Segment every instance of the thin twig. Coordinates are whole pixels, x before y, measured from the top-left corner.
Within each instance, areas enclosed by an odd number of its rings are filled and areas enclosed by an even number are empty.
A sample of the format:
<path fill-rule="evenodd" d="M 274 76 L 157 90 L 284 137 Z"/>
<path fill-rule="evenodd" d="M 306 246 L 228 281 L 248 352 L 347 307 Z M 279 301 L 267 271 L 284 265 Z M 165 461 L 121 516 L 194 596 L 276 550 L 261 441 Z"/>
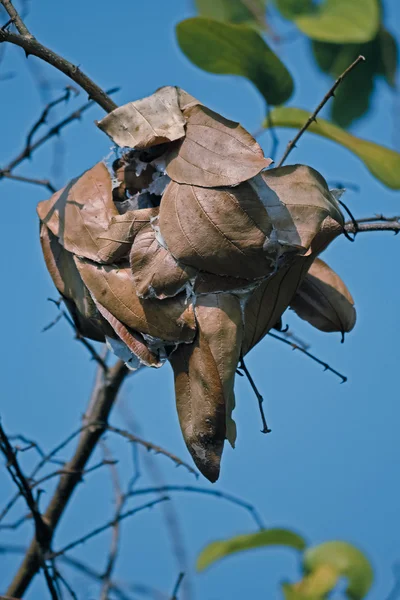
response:
<path fill-rule="evenodd" d="M 198 474 L 196 470 L 188 464 L 181 460 L 180 458 L 159 446 L 145 440 L 136 436 L 125 430 L 109 425 L 107 425 L 106 429 L 111 432 L 115 433 L 125 438 L 131 442 L 136 443 L 140 445 L 145 447 L 149 451 L 153 451 L 157 454 L 161 454 L 167 457 L 171 460 L 178 466 L 182 466 L 186 468 L 190 473 L 194 474 L 196 478 L 198 478 Z"/>
<path fill-rule="evenodd" d="M 171 600 L 178 600 L 178 595 L 182 582 L 186 573 L 182 572 L 180 573 L 179 573 L 178 577 L 174 586 L 174 588 L 171 596 Z"/>
<path fill-rule="evenodd" d="M 316 122 L 316 117 L 331 97 L 334 97 L 334 92 L 348 74 L 361 62 L 365 62 L 365 56 L 359 55 L 357 59 L 341 74 L 327 93 L 309 118 L 293 139 L 288 144 L 284 154 L 276 167 L 281 167 L 303 134 L 313 122 Z"/>
<path fill-rule="evenodd" d="M 35 536 L 34 541 L 37 547 L 38 562 L 43 571 L 47 586 L 51 596 L 52 600 L 58 600 L 59 597 L 56 588 L 54 580 L 46 563 L 46 556 L 50 549 L 50 545 L 51 539 L 46 522 L 39 511 L 37 503 L 33 495 L 32 490 L 20 466 L 15 452 L 3 428 L 0 423 L 0 449 L 7 461 L 6 467 L 18 489 L 20 493 L 24 498 L 31 513 L 35 526 Z"/>
<path fill-rule="evenodd" d="M 15 34 L 7 30 L 0 30 L 0 42 L 8 42 L 24 49 L 26 56 L 33 55 L 50 64 L 69 77 L 84 89 L 88 93 L 89 98 L 93 100 L 107 112 L 114 110 L 117 106 L 111 98 L 96 84 L 86 75 L 80 70 L 79 66 L 74 65 L 62 57 L 40 43 L 28 30 L 10 0 L 0 0 L 2 4 L 14 22 L 19 33 Z"/>
<path fill-rule="evenodd" d="M 264 401 L 263 397 L 258 390 L 252 377 L 245 364 L 244 360 L 242 356 L 240 360 L 239 369 L 243 371 L 247 378 L 257 398 L 261 417 L 262 421 L 263 428 L 261 432 L 266 434 L 272 431 L 268 426 L 265 415 L 263 407 L 263 403 Z"/>
<path fill-rule="evenodd" d="M 103 532 L 111 527 L 115 526 L 115 518 L 103 525 L 93 530 L 87 534 L 72 542 L 61 549 L 51 554 L 51 558 L 55 558 L 64 554 L 79 545 L 85 542 Z M 123 513 L 119 517 L 119 522 L 144 510 L 152 507 L 162 502 L 169 500 L 169 496 L 165 496 L 152 501 L 147 503 L 143 505 L 132 509 Z"/>
<path fill-rule="evenodd" d="M 341 379 L 342 379 L 341 383 L 345 383 L 347 381 L 347 377 L 342 374 L 331 367 L 326 363 L 315 356 L 302 347 L 282 337 L 271 332 L 269 332 L 268 335 L 290 346 L 294 350 L 298 350 L 322 366 L 323 366 L 325 371 L 329 371 L 336 375 Z"/>
<path fill-rule="evenodd" d="M 74 322 L 68 314 L 62 309 L 62 314 L 71 327 L 74 331 L 76 340 L 80 342 L 89 352 L 93 360 L 97 362 L 99 366 L 103 369 L 104 373 L 107 374 L 108 370 L 108 365 L 104 360 L 97 352 L 94 347 L 77 329 Z"/>
<path fill-rule="evenodd" d="M 27 183 L 44 187 L 52 193 L 56 193 L 56 189 L 48 179 L 41 179 L 23 176 L 14 174 L 7 171 L 0 171 L 0 179 L 4 177 L 8 179 L 20 182 Z"/>
<path fill-rule="evenodd" d="M 50 128 L 48 132 L 32 143 L 29 150 L 25 146 L 21 152 L 5 167 L 1 171 L 2 174 L 11 172 L 17 166 L 32 155 L 32 153 L 42 146 L 52 138 L 55 136 L 59 135 L 60 131 L 68 125 L 76 120 L 80 120 L 84 112 L 94 105 L 94 100 L 90 100 L 68 115 L 55 125 Z M 106 92 L 110 95 L 119 90 L 119 88 L 112 88 Z"/>
<path fill-rule="evenodd" d="M 253 519 L 259 529 L 264 529 L 265 526 L 260 516 L 254 506 L 230 494 L 218 490 L 189 485 L 163 485 L 165 486 L 142 488 L 133 491 L 129 496 L 147 495 L 145 494 L 157 493 L 161 494 L 178 492 L 202 494 L 211 496 L 228 501 L 229 502 L 246 510 Z"/>
<path fill-rule="evenodd" d="M 103 377 L 97 379 L 97 383 L 94 388 L 89 402 L 90 410 L 87 421 L 87 425 L 82 432 L 75 453 L 65 467 L 69 471 L 75 472 L 75 474 L 62 475 L 52 496 L 43 517 L 47 524 L 50 540 L 53 538 L 61 518 L 64 513 L 72 495 L 80 481 L 80 474 L 85 468 L 107 426 L 107 421 L 121 386 L 129 372 L 127 368 L 122 361 L 118 361 L 113 367 L 109 368 L 106 376 L 101 369 Z M 41 565 L 36 538 L 33 539 L 19 568 L 7 592 L 10 596 L 22 597 Z"/>

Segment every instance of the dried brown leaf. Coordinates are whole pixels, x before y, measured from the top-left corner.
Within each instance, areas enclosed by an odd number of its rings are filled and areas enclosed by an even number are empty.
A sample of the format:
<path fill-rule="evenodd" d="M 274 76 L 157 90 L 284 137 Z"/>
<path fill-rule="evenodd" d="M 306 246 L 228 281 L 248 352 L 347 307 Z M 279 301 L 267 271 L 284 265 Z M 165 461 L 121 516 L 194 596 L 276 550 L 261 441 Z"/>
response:
<path fill-rule="evenodd" d="M 169 358 L 174 372 L 175 382 L 176 405 L 182 433 L 186 444 L 197 466 L 203 475 L 213 483 L 219 478 L 220 464 L 226 433 L 226 414 L 224 393 L 216 363 L 206 339 L 200 330 L 193 344 L 180 344 Z"/>
<path fill-rule="evenodd" d="M 149 350 L 142 335 L 128 328 L 115 317 L 103 306 L 99 302 L 95 301 L 96 306 L 101 314 L 105 318 L 112 328 L 117 336 L 140 361 L 143 364 L 150 367 L 160 367 L 162 364 L 157 356 Z"/>
<path fill-rule="evenodd" d="M 155 208 L 150 208 L 134 210 L 113 217 L 107 230 L 98 237 L 99 242 L 102 246 L 98 253 L 98 262 L 108 264 L 129 256 L 130 250 L 135 237 L 142 228 L 150 223 L 151 219 L 158 215 L 159 207 Z M 120 249 L 116 255 L 116 248 L 120 245 Z"/>
<path fill-rule="evenodd" d="M 243 329 L 242 312 L 239 298 L 232 294 L 210 294 L 197 298 L 195 309 L 196 316 L 201 333 L 207 342 L 215 361 L 223 389 L 225 402 L 226 426 L 226 436 L 233 448 L 236 440 L 236 425 L 231 416 L 235 406 L 234 385 L 235 375 L 240 356 L 243 336 Z"/>
<path fill-rule="evenodd" d="M 267 258 L 263 249 L 266 236 L 271 230 L 270 221 L 263 205 L 250 185 L 246 182 L 235 188 L 211 189 L 195 186 L 181 185 L 171 181 L 166 190 L 160 206 L 159 223 L 161 234 L 171 253 L 178 261 L 204 271 L 216 274 L 251 279 L 268 274 L 271 270 L 271 263 Z"/>
<path fill-rule="evenodd" d="M 43 223 L 41 226 L 40 239 L 46 266 L 57 289 L 62 296 L 80 334 L 96 341 L 104 342 L 104 335 L 112 335 L 112 331 L 96 308 L 88 290 L 84 284 L 76 267 L 73 255 L 64 249 L 49 229 Z"/>
<path fill-rule="evenodd" d="M 129 103 L 114 110 L 96 124 L 119 146 L 140 149 L 148 148 L 155 145 L 180 139 L 185 135 L 185 119 L 179 105 L 177 87 L 167 86 L 158 90 L 150 96 L 134 102 Z"/>
<path fill-rule="evenodd" d="M 252 180 L 252 184 L 257 191 L 267 211 L 274 229 L 269 242 L 274 250 L 277 242 L 284 248 L 298 248 L 300 253 L 310 252 L 310 247 L 315 237 L 319 232 L 326 218 L 330 218 L 343 227 L 344 221 L 338 202 L 330 191 L 325 180 L 316 170 L 304 165 L 294 165 L 267 170 Z"/>
<path fill-rule="evenodd" d="M 307 271 L 313 259 L 309 257 L 303 257 L 299 256 L 294 258 L 292 264 L 283 267 L 262 283 L 252 292 L 245 306 L 244 314 L 245 330 L 243 345 L 243 354 L 248 353 L 268 332 L 273 327 L 278 323 L 283 313 L 288 307 Z"/>
<path fill-rule="evenodd" d="M 186 135 L 182 141 L 176 144 L 167 151 L 166 159 L 167 163 L 167 173 L 172 180 L 181 183 L 206 187 L 235 186 L 253 177 L 263 169 L 270 165 L 272 161 L 264 157 L 263 151 L 257 142 L 240 124 L 226 119 L 217 113 L 198 104 L 187 107 L 184 113 L 187 120 Z"/>
<path fill-rule="evenodd" d="M 170 252 L 159 243 L 156 238 L 156 233 L 152 225 L 149 224 L 142 228 L 135 238 L 131 251 L 130 258 L 130 262 L 137 293 L 141 297 L 156 297 L 162 299 L 174 296 L 183 290 L 188 281 L 196 275 L 196 270 L 191 267 L 180 265 L 175 259 Z"/>
<path fill-rule="evenodd" d="M 102 247 L 107 244 L 107 258 L 111 263 L 121 257 L 126 250 L 119 242 L 112 244 L 101 239 L 108 230 L 112 218 L 117 216 L 118 212 L 112 199 L 111 178 L 106 166 L 100 162 L 80 176 L 74 179 L 64 188 L 53 195 L 49 200 L 39 203 L 37 210 L 40 218 L 58 239 L 64 248 L 74 254 L 88 258 L 95 261 L 101 261 Z"/>
<path fill-rule="evenodd" d="M 219 276 L 215 274 L 204 272 L 199 272 L 196 277 L 194 284 L 193 289 L 195 295 L 200 295 L 214 293 L 221 293 L 241 291 L 252 288 L 256 284 L 254 281 L 250 281 L 246 279 L 226 276 Z"/>
<path fill-rule="evenodd" d="M 327 332 L 335 332 L 339 331 L 343 333 L 351 331 L 355 325 L 356 317 L 353 298 L 341 278 L 322 260 L 316 259 L 307 274 L 290 304 L 291 308 L 296 312 L 299 317 L 307 321 L 319 330 Z"/>
<path fill-rule="evenodd" d="M 193 308 L 191 304 L 186 302 L 186 294 L 181 294 L 173 298 L 164 300 L 139 298 L 129 264 L 125 263 L 118 267 L 106 265 L 100 265 L 76 257 L 75 261 L 80 274 L 91 295 L 117 319 L 130 329 L 170 342 L 189 342 L 193 340 L 196 327 Z"/>

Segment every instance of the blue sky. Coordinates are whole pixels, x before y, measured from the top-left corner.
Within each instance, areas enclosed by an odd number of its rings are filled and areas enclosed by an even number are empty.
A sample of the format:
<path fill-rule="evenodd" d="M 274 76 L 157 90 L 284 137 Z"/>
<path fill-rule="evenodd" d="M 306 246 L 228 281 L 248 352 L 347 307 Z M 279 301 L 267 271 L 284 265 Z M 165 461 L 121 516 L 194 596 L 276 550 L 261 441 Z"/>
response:
<path fill-rule="evenodd" d="M 399 474 L 400 460 L 398 426 L 400 421 L 398 319 L 400 237 L 377 233 L 360 235 L 353 245 L 343 238 L 333 243 L 323 257 L 343 277 L 354 297 L 358 314 L 357 326 L 342 346 L 339 334 L 322 334 L 289 313 L 284 319 L 297 334 L 311 344 L 312 351 L 350 378 L 346 385 L 297 352 L 268 337 L 250 353 L 247 363 L 265 399 L 271 435 L 261 435 L 257 403 L 246 381 L 239 377 L 236 385 L 238 438 L 236 450 L 225 447 L 221 478 L 213 488 L 237 495 L 257 507 L 266 525 L 293 528 L 313 544 L 332 539 L 343 539 L 358 545 L 372 559 L 376 579 L 369 600 L 385 600 L 393 584 L 392 566 L 400 559 Z M 46 190 L 4 180 L 0 182 L 1 212 L 0 230 L 2 254 L 2 383 L 0 413 L 5 430 L 34 438 L 49 450 L 77 427 L 91 389 L 95 369 L 84 348 L 75 342 L 66 322 L 43 334 L 40 329 L 55 317 L 55 307 L 45 299 L 56 295 L 41 256 L 35 204 L 47 196 Z M 242 78 L 204 74 L 183 57 L 174 39 L 174 24 L 195 13 L 190 0 L 140 2 L 136 0 L 43 2 L 31 4 L 28 23 L 37 38 L 77 64 L 103 87 L 122 86 L 114 100 L 120 104 L 149 94 L 162 85 L 179 85 L 215 110 L 242 123 L 250 132 L 258 129 L 264 115 L 264 103 L 253 86 Z M 182 565 L 187 575 L 181 598 L 211 600 L 251 598 L 279 598 L 279 581 L 298 578 L 298 557 L 288 550 L 259 550 L 228 559 L 199 576 L 194 569 L 195 558 L 207 542 L 256 529 L 247 512 L 215 498 L 183 494 L 174 496 L 170 504 L 139 514 L 125 524 L 116 578 L 149 584 L 169 593 Z M 24 136 L 39 114 L 45 100 L 58 96 L 66 78 L 29 57 L 30 69 L 21 51 L 9 47 L 1 70 L 16 72 L 16 77 L 1 82 L 0 165 L 7 163 L 24 145 Z M 168 365 L 159 371 L 147 370 L 128 379 L 111 421 L 122 426 L 129 414 L 142 436 L 190 461 L 180 433 L 174 403 L 172 372 Z M 346 193 L 345 200 L 355 215 L 400 214 L 399 194 L 382 187 L 353 155 L 330 142 L 306 134 L 290 158 L 318 169 L 328 181 L 357 183 L 361 191 Z M 64 130 L 60 139 L 37 153 L 17 173 L 41 177 L 50 175 L 60 186 L 108 154 L 111 142 L 92 123 L 105 113 L 94 107 L 83 119 Z M 112 517 L 113 492 L 108 471 L 100 470 L 87 477 L 64 516 L 55 541 L 56 549 Z M 300 35 L 279 47 L 280 56 L 295 77 L 296 90 L 290 104 L 309 109 L 316 107 L 331 82 L 310 66 L 310 47 Z M 355 134 L 399 149 L 399 100 L 381 80 L 373 97 L 373 111 L 352 128 Z M 139 452 L 141 487 L 155 483 L 197 484 L 192 476 L 161 458 Z M 101 569 L 110 536 L 109 531 L 71 553 Z M 120 461 L 118 467 L 122 480 L 127 481 L 133 469 L 128 445 L 109 437 L 108 442 Z M 97 588 L 75 572 L 65 571 L 83 600 L 97 597 Z M 27 543 L 33 526 L 28 521 L 17 532 L 0 531 L 0 544 Z M 385 0 L 387 26 L 399 38 L 400 6 L 396 0 Z M 16 556 L 5 556 L 0 561 L 0 594 L 18 563 Z M 0 500 L 3 504 L 14 490 L 4 470 L 0 472 Z M 38 577 L 26 597 L 31 600 L 47 596 Z M 86 100 L 84 94 L 57 113 L 59 118 Z M 51 90 L 37 90 L 38 75 L 50 81 Z M 281 154 L 291 134 L 283 130 L 279 132 Z M 259 139 L 267 155 L 270 143 L 267 132 Z M 173 544 L 167 525 L 173 519 L 180 525 L 173 527 Z M 213 487 L 203 480 L 197 483 L 207 489 Z M 21 514 L 22 503 L 9 519 Z M 26 456 L 25 465 L 31 464 L 33 456 Z M 59 158 L 54 170 L 54 150 Z M 279 29 L 280 21 L 270 23 Z"/>

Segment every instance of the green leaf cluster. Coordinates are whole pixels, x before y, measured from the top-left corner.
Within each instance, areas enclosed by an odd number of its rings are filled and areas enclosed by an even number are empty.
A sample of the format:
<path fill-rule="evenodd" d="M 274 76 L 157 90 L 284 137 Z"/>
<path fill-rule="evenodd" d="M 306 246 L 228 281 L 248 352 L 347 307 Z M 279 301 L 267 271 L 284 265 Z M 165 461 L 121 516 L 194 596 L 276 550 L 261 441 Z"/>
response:
<path fill-rule="evenodd" d="M 345 131 L 353 122 L 369 110 L 377 79 L 382 77 L 392 89 L 395 85 L 398 56 L 396 41 L 391 34 L 382 24 L 382 8 L 380 0 L 270 0 L 241 0 L 195 0 L 199 16 L 179 22 L 176 29 L 178 43 L 184 54 L 198 67 L 209 73 L 239 75 L 251 81 L 266 102 L 268 113 L 270 105 L 278 107 L 272 112 L 274 119 L 266 119 L 264 126 L 289 127 L 300 128 L 309 114 L 304 110 L 282 106 L 291 98 L 294 88 L 293 76 L 274 50 L 273 37 L 266 16 L 267 10 L 276 9 L 303 34 L 309 38 L 315 62 L 319 69 L 333 78 L 337 78 L 361 53 L 367 60 L 355 68 L 336 90 L 331 106 L 331 121 L 320 120 L 308 130 L 342 145 L 361 159 L 372 174 L 385 185 L 394 189 L 400 189 L 400 154 L 382 146 L 355 137 Z"/>
<path fill-rule="evenodd" d="M 373 572 L 370 562 L 362 552 L 353 545 L 343 541 L 330 541 L 314 546 L 307 547 L 305 540 L 298 534 L 289 529 L 265 529 L 252 534 L 240 535 L 229 539 L 214 542 L 209 545 L 200 553 L 197 563 L 197 570 L 203 571 L 218 561 L 232 554 L 252 550 L 263 547 L 285 547 L 297 551 L 301 564 L 303 575 L 302 579 L 295 583 L 282 582 L 283 599 L 288 600 L 325 600 L 336 587 L 340 578 L 344 577 L 348 580 L 345 595 L 349 600 L 362 600 L 367 594 L 373 582 Z"/>

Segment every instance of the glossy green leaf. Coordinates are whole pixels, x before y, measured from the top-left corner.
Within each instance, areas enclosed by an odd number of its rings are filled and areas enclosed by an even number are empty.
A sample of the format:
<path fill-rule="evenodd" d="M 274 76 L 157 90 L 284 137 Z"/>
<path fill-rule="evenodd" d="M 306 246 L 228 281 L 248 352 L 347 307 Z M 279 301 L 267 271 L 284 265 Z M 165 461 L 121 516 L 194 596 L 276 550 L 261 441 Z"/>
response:
<path fill-rule="evenodd" d="M 264 530 L 251 534 L 240 535 L 227 540 L 217 541 L 210 544 L 200 553 L 197 562 L 197 568 L 200 572 L 205 569 L 215 562 L 231 554 L 262 547 L 271 546 L 286 546 L 298 550 L 303 550 L 305 547 L 305 542 L 303 538 L 297 534 L 289 530 L 276 528 Z"/>
<path fill-rule="evenodd" d="M 214 19 L 220 21 L 237 24 L 246 24 L 254 26 L 261 29 L 266 29 L 265 15 L 266 11 L 267 0 L 252 0 L 251 4 L 243 0 L 196 0 L 196 6 L 200 16 Z"/>
<path fill-rule="evenodd" d="M 304 554 L 303 563 L 303 567 L 306 572 L 313 572 L 322 565 L 329 565 L 336 569 L 339 574 L 346 577 L 348 581 L 347 591 L 346 589 L 347 596 L 353 600 L 360 600 L 366 596 L 373 582 L 373 571 L 370 563 L 363 553 L 354 546 L 348 543 L 340 541 L 330 541 L 308 549 Z"/>
<path fill-rule="evenodd" d="M 378 0 L 325 0 L 325 2 L 308 14 L 295 17 L 294 20 L 298 28 L 305 34 L 312 39 L 335 43 L 345 43 L 366 42 L 372 40 L 375 36 L 378 30 L 379 24 L 379 11 Z"/>
<path fill-rule="evenodd" d="M 337 126 L 328 121 L 318 118 L 318 122 L 311 124 L 307 131 L 314 133 L 329 139 L 345 147 L 359 157 L 364 163 L 367 168 L 374 176 L 388 187 L 394 189 L 400 189 L 400 154 L 388 148 L 354 136 Z M 271 113 L 271 122 L 276 127 L 286 127 L 300 129 L 308 119 L 310 113 L 301 109 L 289 107 L 281 107 L 274 109 Z M 264 123 L 264 127 L 268 128 L 269 124 L 266 119 Z"/>
<path fill-rule="evenodd" d="M 293 92 L 293 80 L 285 66 L 255 30 L 245 25 L 236 25 L 223 23 L 218 21 L 201 17 L 187 19 L 179 23 L 176 29 L 178 42 L 183 52 L 195 65 L 208 72 L 219 74 L 241 75 L 252 81 L 269 104 L 278 105 L 288 100 Z"/>

